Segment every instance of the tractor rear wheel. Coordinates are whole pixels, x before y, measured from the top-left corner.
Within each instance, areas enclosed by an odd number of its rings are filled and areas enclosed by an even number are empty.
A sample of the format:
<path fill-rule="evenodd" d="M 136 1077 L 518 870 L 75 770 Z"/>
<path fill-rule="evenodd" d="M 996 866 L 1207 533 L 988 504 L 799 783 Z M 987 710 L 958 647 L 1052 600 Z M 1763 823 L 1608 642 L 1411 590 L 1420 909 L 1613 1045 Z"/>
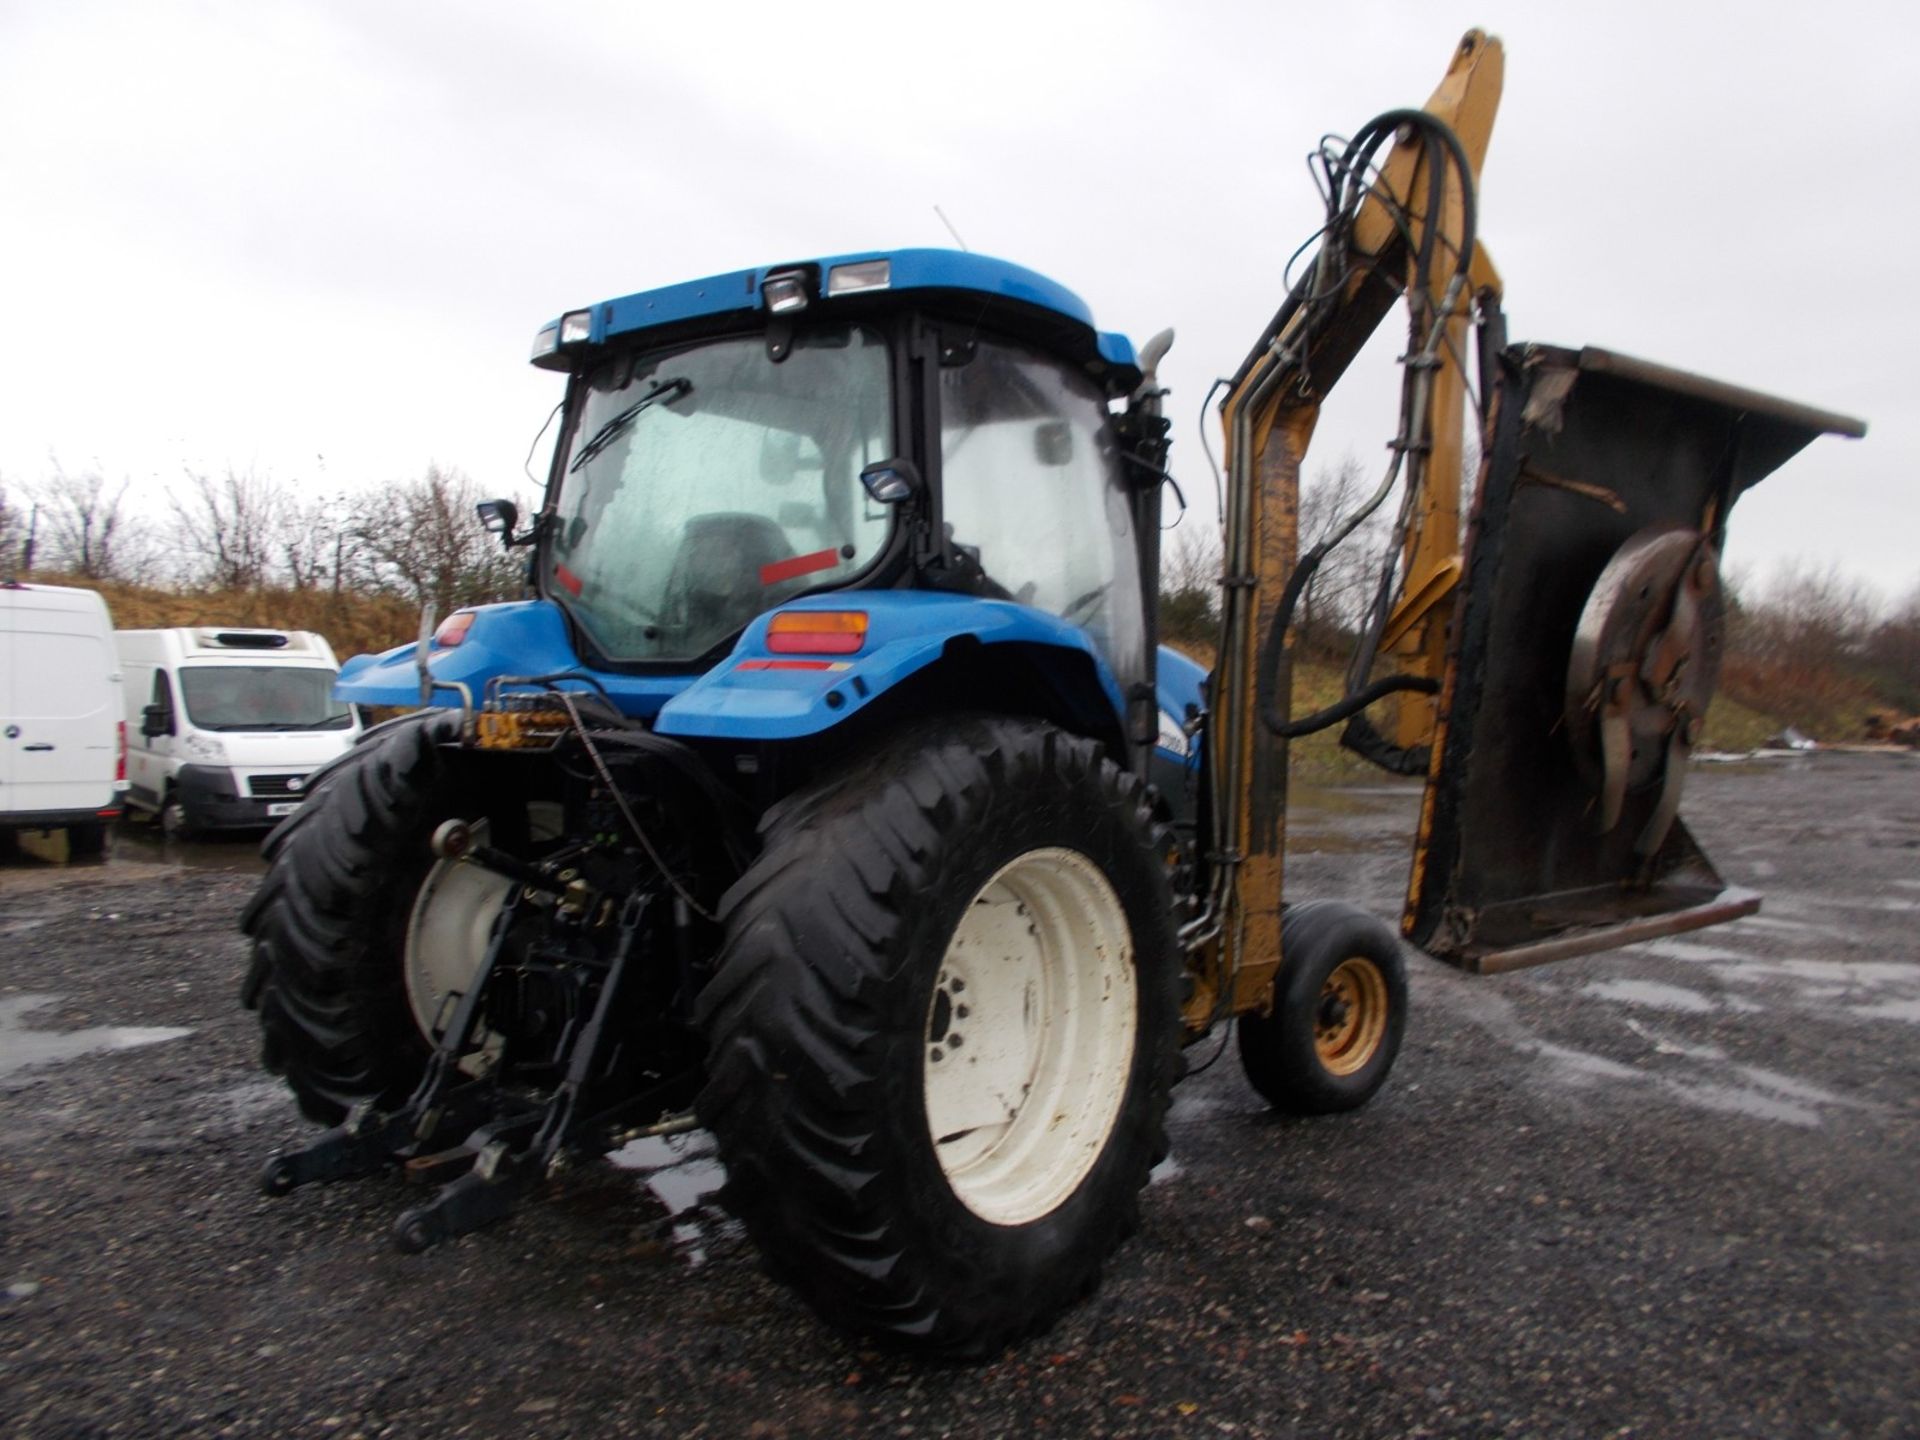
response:
<path fill-rule="evenodd" d="M 700 1003 L 709 1038 L 709 1076 L 698 1113 L 717 1136 L 730 1178 L 723 1194 L 777 1273 L 834 1324 L 949 1354 L 982 1355 L 1044 1325 L 1096 1284 L 1105 1258 L 1137 1224 L 1137 1194 L 1164 1149 L 1164 1117 L 1177 1053 L 1179 968 L 1165 873 L 1142 788 L 1086 741 L 1029 721 L 966 717 L 921 728 L 840 779 L 777 807 L 763 823 L 763 853 L 725 898 L 722 960 Z"/>
<path fill-rule="evenodd" d="M 1294 1115 L 1318 1115 L 1354 1109 L 1367 1102 L 1386 1080 L 1401 1043 L 1407 1010 L 1407 984 L 1399 936 L 1376 916 L 1342 901 L 1316 901 L 1287 907 L 1281 919 L 1281 972 L 1271 1014 L 1245 1013 L 1238 1020 L 1239 1051 L 1249 1083 L 1277 1110 Z"/>
<path fill-rule="evenodd" d="M 405 1098 L 421 1074 L 429 1051 L 408 999 L 403 960 L 408 926 L 422 882 L 434 863 L 427 844 L 435 826 L 455 813 L 456 801 L 440 745 L 457 731 L 457 717 L 434 711 L 385 726 L 320 774 L 300 807 L 269 836 L 262 849 L 270 868 L 242 915 L 241 928 L 252 940 L 252 964 L 242 991 L 242 1002 L 259 1012 L 264 1067 L 284 1077 L 306 1116 L 321 1123 L 337 1123 L 354 1103 L 365 1098 L 386 1106 Z"/>

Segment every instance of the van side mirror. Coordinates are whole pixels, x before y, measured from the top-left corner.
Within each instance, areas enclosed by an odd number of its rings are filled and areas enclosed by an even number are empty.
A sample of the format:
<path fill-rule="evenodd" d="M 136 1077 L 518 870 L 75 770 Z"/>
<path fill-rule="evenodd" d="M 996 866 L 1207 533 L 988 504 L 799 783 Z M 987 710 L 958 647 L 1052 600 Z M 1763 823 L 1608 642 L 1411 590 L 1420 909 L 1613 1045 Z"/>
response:
<path fill-rule="evenodd" d="M 141 733 L 143 737 L 154 738 L 164 735 L 172 735 L 175 729 L 170 707 L 160 703 L 149 703 L 142 710 Z"/>

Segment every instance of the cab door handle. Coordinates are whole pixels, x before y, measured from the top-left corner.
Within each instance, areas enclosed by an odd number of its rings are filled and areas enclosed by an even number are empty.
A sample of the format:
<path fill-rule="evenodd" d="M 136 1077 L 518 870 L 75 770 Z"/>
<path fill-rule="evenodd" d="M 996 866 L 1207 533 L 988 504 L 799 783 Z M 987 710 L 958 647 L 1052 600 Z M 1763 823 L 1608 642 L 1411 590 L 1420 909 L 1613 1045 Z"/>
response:
<path fill-rule="evenodd" d="M 22 750 L 29 751 L 42 751 L 49 752 L 55 749 L 54 744 L 43 742 L 26 744 Z"/>

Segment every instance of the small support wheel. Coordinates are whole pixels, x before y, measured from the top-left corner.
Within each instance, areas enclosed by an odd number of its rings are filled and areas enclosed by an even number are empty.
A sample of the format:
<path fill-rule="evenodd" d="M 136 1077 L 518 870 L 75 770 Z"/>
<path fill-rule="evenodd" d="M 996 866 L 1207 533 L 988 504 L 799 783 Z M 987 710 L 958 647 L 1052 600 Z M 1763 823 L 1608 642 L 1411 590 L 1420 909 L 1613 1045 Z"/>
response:
<path fill-rule="evenodd" d="M 395 1222 L 393 1233 L 395 1245 L 402 1253 L 419 1254 L 431 1248 L 439 1237 L 435 1226 L 429 1217 L 418 1208 L 403 1213 Z"/>
<path fill-rule="evenodd" d="M 269 1198 L 280 1198 L 290 1193 L 297 1187 L 298 1181 L 292 1164 L 285 1156 L 276 1154 L 268 1160 L 261 1173 L 259 1181 L 261 1192 Z"/>
<path fill-rule="evenodd" d="M 1385 1081 L 1401 1044 L 1407 1008 L 1407 986 L 1399 936 L 1376 916 L 1343 902 L 1321 901 L 1288 907 L 1281 921 L 1282 964 L 1271 1014 L 1244 1013 L 1237 1024 L 1241 1061 L 1250 1083 L 1276 1110 L 1295 1115 L 1329 1114 L 1356 1108 L 1369 1100 Z"/>

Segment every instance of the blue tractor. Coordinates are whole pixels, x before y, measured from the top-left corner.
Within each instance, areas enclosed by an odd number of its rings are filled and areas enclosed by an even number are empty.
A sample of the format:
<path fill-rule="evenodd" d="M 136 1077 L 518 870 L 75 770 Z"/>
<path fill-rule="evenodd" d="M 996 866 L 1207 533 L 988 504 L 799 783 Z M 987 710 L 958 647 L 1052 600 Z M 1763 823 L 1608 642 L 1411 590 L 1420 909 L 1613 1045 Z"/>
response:
<path fill-rule="evenodd" d="M 810 1299 L 841 1320 L 959 1350 L 995 1345 L 1080 1294 L 1134 1219 L 1134 1194 L 1161 1155 L 1185 990 L 1174 874 L 1190 866 L 1202 670 L 1154 644 L 1154 598 L 1166 440 L 1157 387 L 1128 340 L 1096 330 L 1082 301 L 1031 271 L 968 253 L 908 250 L 765 267 L 643 293 L 566 315 L 536 337 L 534 362 L 570 377 L 545 505 L 526 527 L 504 503 L 487 512 L 508 543 L 528 547 L 536 599 L 457 612 L 419 645 L 347 663 L 338 694 L 369 705 L 439 704 L 375 731 L 268 843 L 272 866 L 247 916 L 267 1062 L 333 1135 L 273 1164 L 270 1189 L 392 1160 L 467 1167 L 398 1231 L 415 1248 L 496 1217 L 523 1187 L 574 1155 L 701 1122 L 721 1139 L 730 1206 Z"/>
<path fill-rule="evenodd" d="M 269 869 L 243 917 L 266 1061 L 328 1132 L 267 1164 L 268 1193 L 398 1166 L 442 1186 L 396 1226 L 409 1250 L 496 1220 L 544 1176 L 637 1138 L 709 1128 L 728 1171 L 724 1197 L 776 1270 L 834 1323 L 940 1352 L 980 1355 L 1045 1324 L 1087 1290 L 1136 1219 L 1184 1049 L 1234 1019 L 1247 1078 L 1278 1109 L 1319 1114 L 1364 1104 L 1388 1076 L 1406 1020 L 1401 934 L 1348 904 L 1282 898 L 1288 740 L 1339 723 L 1352 749 L 1428 783 L 1401 933 L 1441 958 L 1489 972 L 1749 914 L 1758 899 L 1723 886 L 1676 816 L 1685 763 L 1717 669 L 1723 608 L 1715 564 L 1732 500 L 1816 435 L 1858 423 L 1601 351 L 1507 344 L 1495 271 L 1474 243 L 1473 185 L 1498 89 L 1499 45 L 1474 32 L 1427 110 L 1390 112 L 1323 157 L 1329 209 L 1321 248 L 1229 387 L 1219 659 L 1211 672 L 1157 645 L 1158 552 L 1168 441 L 1155 369 L 1170 335 L 1138 352 L 1065 289 L 1023 268 L 967 253 L 904 249 L 769 266 L 648 291 L 566 314 L 537 334 L 533 363 L 567 376 L 557 443 L 538 513 L 484 505 L 487 526 L 528 554 L 533 599 L 457 612 L 416 645 L 348 662 L 336 693 L 362 705 L 422 707 L 369 732 L 266 843 Z M 1345 696 L 1310 717 L 1290 710 L 1292 612 L 1338 533 L 1300 552 L 1293 529 L 1299 464 L 1321 395 L 1402 295 L 1413 318 L 1395 473 L 1403 481 L 1397 549 L 1357 630 Z M 1464 550 L 1457 508 L 1460 383 L 1475 352 L 1482 461 Z"/>

